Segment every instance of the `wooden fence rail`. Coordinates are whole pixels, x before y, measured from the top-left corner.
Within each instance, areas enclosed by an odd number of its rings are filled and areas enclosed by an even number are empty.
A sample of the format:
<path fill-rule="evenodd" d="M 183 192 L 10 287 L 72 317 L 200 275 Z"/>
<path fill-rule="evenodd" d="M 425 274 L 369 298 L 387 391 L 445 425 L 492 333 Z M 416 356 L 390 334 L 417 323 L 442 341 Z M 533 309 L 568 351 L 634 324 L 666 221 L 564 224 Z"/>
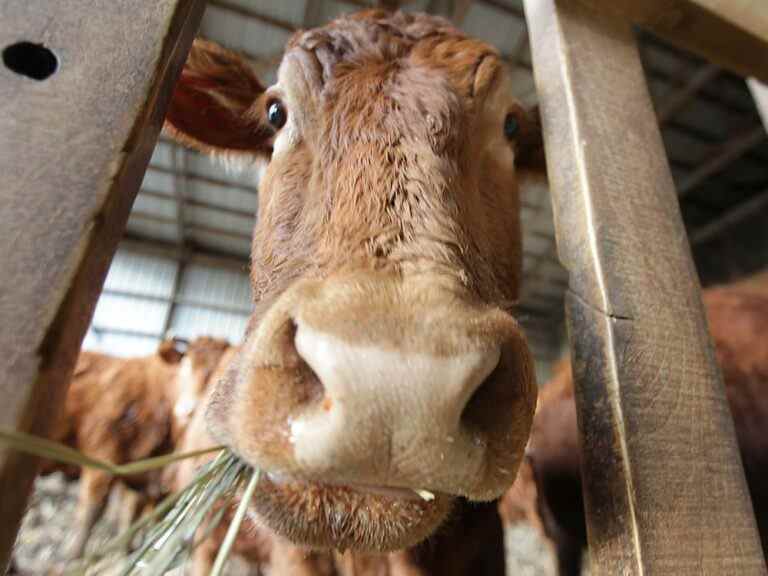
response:
<path fill-rule="evenodd" d="M 676 576 L 710 574 L 766 574 L 765 566 L 724 389 L 704 318 L 699 286 L 657 122 L 650 100 L 629 18 L 659 3 L 556 0 L 525 0 L 535 75 L 541 110 L 560 258 L 571 276 L 566 305 L 577 392 L 577 411 L 583 453 L 582 471 L 593 574 L 667 574 Z M 684 44 L 697 42 L 697 30 L 688 28 Z"/>
<path fill-rule="evenodd" d="M 185 60 L 204 8 L 204 0 L 57 0 L 7 0 L 0 5 L 0 173 L 4 178 L 0 190 L 0 375 L 0 426 L 44 435 L 62 403 L 73 364 L 160 129 L 171 90 Z M 36 459 L 0 448 L 0 573 L 4 572 L 35 473 Z"/>

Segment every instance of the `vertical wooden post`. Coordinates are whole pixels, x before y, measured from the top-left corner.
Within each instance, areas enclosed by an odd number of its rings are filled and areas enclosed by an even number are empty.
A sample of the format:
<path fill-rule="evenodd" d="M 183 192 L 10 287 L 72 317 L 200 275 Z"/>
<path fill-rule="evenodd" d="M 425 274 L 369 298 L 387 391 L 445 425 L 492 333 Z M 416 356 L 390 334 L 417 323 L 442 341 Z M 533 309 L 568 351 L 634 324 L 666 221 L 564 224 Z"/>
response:
<path fill-rule="evenodd" d="M 95 0 L 7 0 L 0 5 L 0 163 L 0 271 L 0 426 L 44 435 L 60 409 L 77 352 L 89 322 L 107 270 L 159 132 L 172 88 L 185 60 L 204 8 L 204 0 L 116 0 L 106 3 Z M 0 572 L 4 572 L 35 473 L 37 460 L 0 447 Z"/>
<path fill-rule="evenodd" d="M 537 87 L 539 93 L 560 257 L 571 275 L 566 304 L 576 383 L 585 496 L 592 567 L 597 574 L 668 574 L 676 576 L 710 574 L 766 574 L 765 567 L 724 390 L 704 318 L 698 282 L 654 113 L 652 109 L 630 23 L 569 0 L 525 0 Z"/>

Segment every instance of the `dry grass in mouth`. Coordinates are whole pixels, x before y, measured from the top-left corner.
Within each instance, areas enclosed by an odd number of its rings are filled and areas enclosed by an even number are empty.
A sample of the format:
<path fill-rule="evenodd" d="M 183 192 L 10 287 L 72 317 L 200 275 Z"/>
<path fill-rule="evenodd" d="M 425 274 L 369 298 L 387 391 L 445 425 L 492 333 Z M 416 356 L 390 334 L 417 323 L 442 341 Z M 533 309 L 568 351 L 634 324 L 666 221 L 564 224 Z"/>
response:
<path fill-rule="evenodd" d="M 149 514 L 138 521 L 98 552 L 76 561 L 64 572 L 68 576 L 86 576 L 102 574 L 107 566 L 122 565 L 120 576 L 159 576 L 185 563 L 196 546 L 209 537 L 222 521 L 234 497 L 240 492 L 240 501 L 209 576 L 221 575 L 259 480 L 260 472 L 244 462 L 227 448 L 222 446 L 191 452 L 155 457 L 123 465 L 118 465 L 91 458 L 65 445 L 32 435 L 0 429 L 0 443 L 5 443 L 15 450 L 63 463 L 100 469 L 116 476 L 127 476 L 158 469 L 177 461 L 217 452 L 217 457 L 200 467 L 194 480 L 182 490 L 167 497 Z M 426 490 L 414 490 L 425 502 L 434 499 L 434 494 Z M 132 543 L 138 540 L 142 543 L 132 552 L 126 553 Z"/>
<path fill-rule="evenodd" d="M 223 447 L 152 458 L 124 465 L 117 465 L 91 458 L 67 446 L 25 433 L 0 430 L 0 441 L 19 451 L 65 463 L 100 469 L 116 476 L 124 476 L 150 471 L 180 460 L 215 452 L 220 452 L 214 459 L 201 467 L 193 481 L 182 490 L 169 496 L 158 505 L 153 512 L 137 522 L 97 553 L 74 562 L 65 572 L 68 576 L 83 576 L 102 573 L 106 566 L 122 565 L 121 576 L 159 576 L 185 562 L 197 544 L 206 539 L 221 522 L 229 505 L 236 494 L 242 491 L 241 499 L 211 572 L 211 576 L 221 575 L 259 478 L 259 472 L 239 459 L 234 453 Z M 133 552 L 125 553 L 131 543 L 139 538 L 141 543 Z"/>

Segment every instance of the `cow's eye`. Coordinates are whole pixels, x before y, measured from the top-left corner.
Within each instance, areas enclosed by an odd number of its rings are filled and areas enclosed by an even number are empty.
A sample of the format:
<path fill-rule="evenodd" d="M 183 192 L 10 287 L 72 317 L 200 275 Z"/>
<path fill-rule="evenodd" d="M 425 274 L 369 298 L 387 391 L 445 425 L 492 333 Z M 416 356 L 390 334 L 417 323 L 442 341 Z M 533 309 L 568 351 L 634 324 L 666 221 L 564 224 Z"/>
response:
<path fill-rule="evenodd" d="M 515 115 L 511 113 L 506 116 L 504 123 L 504 131 L 505 137 L 509 140 L 513 140 L 517 136 L 519 129 L 519 123 Z"/>
<path fill-rule="evenodd" d="M 287 113 L 282 103 L 277 100 L 271 100 L 267 105 L 267 119 L 270 125 L 277 130 L 278 130 L 284 126 L 287 120 Z"/>

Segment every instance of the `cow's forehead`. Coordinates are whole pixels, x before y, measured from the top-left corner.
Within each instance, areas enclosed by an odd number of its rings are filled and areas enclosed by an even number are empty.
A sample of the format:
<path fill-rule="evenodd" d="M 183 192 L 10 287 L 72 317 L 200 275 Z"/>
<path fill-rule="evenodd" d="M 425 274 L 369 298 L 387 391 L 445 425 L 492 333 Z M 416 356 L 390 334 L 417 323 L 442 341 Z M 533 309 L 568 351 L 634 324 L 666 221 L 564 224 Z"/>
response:
<path fill-rule="evenodd" d="M 350 15 L 342 16 L 322 27 L 295 33 L 286 45 L 286 55 L 296 51 L 309 52 L 319 67 L 324 83 L 333 77 L 333 71 L 339 65 L 345 63 L 356 64 L 366 60 L 387 61 L 391 62 L 407 57 L 422 44 L 450 43 L 455 42 L 456 48 L 453 52 L 488 54 L 498 54 L 495 48 L 482 41 L 468 37 L 444 18 L 425 14 L 395 13 L 382 10 L 370 10 Z M 462 65 L 462 60 L 452 58 L 451 49 L 431 54 L 435 65 Z"/>

